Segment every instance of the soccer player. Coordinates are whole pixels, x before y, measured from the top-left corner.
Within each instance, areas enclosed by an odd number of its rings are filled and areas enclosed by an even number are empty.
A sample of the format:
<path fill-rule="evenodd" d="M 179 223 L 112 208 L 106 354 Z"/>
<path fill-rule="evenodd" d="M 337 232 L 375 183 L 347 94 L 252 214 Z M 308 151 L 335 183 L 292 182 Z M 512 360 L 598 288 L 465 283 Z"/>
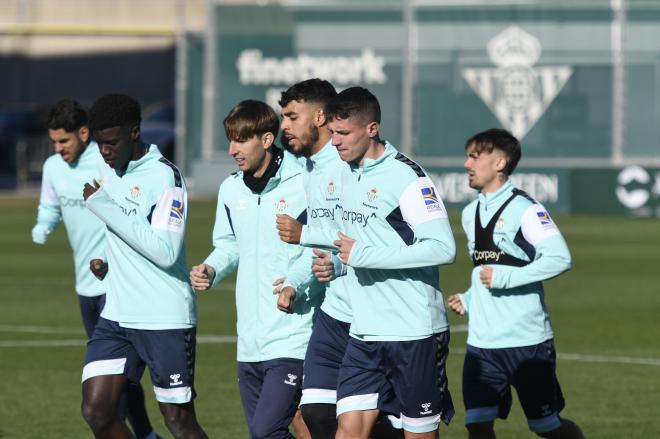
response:
<path fill-rule="evenodd" d="M 68 98 L 60 101 L 50 110 L 47 123 L 49 137 L 57 154 L 53 155 L 46 160 L 43 169 L 41 193 L 37 221 L 32 231 L 32 240 L 38 244 L 45 244 L 49 235 L 61 221 L 64 223 L 70 244 L 73 251 L 77 293 L 81 315 L 88 338 L 92 335 L 105 301 L 105 285 L 101 280 L 108 268 L 103 259 L 105 248 L 105 226 L 95 215 L 85 208 L 80 188 L 97 175 L 98 163 L 101 158 L 96 142 L 92 142 L 87 121 L 87 114 L 77 101 Z M 130 421 L 137 438 L 156 438 L 144 406 L 144 394 L 140 383 L 128 387 L 126 404 Z M 91 260 L 97 268 L 98 280 L 89 268 Z"/>
<path fill-rule="evenodd" d="M 163 157 L 156 146 L 143 143 L 140 137 L 141 110 L 137 100 L 125 95 L 109 94 L 98 99 L 91 108 L 89 124 L 103 159 L 108 166 L 100 164 L 100 179 L 85 184 L 83 194 L 87 208 L 106 225 L 106 251 L 109 269 L 106 279 L 106 303 L 88 346 L 82 377 L 83 397 L 82 414 L 97 438 L 128 438 L 133 436 L 116 414 L 120 395 L 128 382 L 138 383 L 146 365 L 150 371 L 155 393 L 167 427 L 175 438 L 207 438 L 195 417 L 193 379 L 195 357 L 196 317 L 195 297 L 188 280 L 183 240 L 187 215 L 187 194 L 184 180 L 178 169 Z"/>
<path fill-rule="evenodd" d="M 531 431 L 545 438 L 584 438 L 576 423 L 558 416 L 565 404 L 555 372 L 556 358 L 551 323 L 544 299 L 543 281 L 570 269 L 571 257 L 565 241 L 544 207 L 508 181 L 522 156 L 519 141 L 506 130 L 491 129 L 472 136 L 465 144 L 467 159 L 464 166 L 468 173 L 470 187 L 478 191 L 478 197 L 462 211 L 462 224 L 468 239 L 468 250 L 474 264 L 470 287 L 465 293 L 449 296 L 447 305 L 459 315 L 469 314 L 469 331 L 463 373 L 463 398 L 466 409 L 465 420 L 470 438 L 495 438 L 494 419 L 507 417 L 512 403 L 511 386 L 515 387 Z"/>
<path fill-rule="evenodd" d="M 238 342 L 237 350 L 239 389 L 250 436 L 254 438 L 291 438 L 288 428 L 299 404 L 303 371 L 303 361 L 312 328 L 313 319 L 321 302 L 323 289 L 311 275 L 295 287 L 295 297 L 287 313 L 279 311 L 276 306 L 278 299 L 273 293 L 273 282 L 283 277 L 298 264 L 310 261 L 301 259 L 302 247 L 280 241 L 276 226 L 276 214 L 286 214 L 305 224 L 306 202 L 300 166 L 295 157 L 274 145 L 279 129 L 279 120 L 273 109 L 261 101 L 245 100 L 236 105 L 224 120 L 225 133 L 229 142 L 229 153 L 236 161 L 239 171 L 225 179 L 219 189 L 216 217 L 213 233 L 214 249 L 202 264 L 193 267 L 189 275 L 193 286 L 198 291 L 206 290 L 237 269 L 236 294 Z"/>
<path fill-rule="evenodd" d="M 336 94 L 334 87 L 327 81 L 315 78 L 295 84 L 282 93 L 279 103 L 282 108 L 282 132 L 283 144 L 287 150 L 304 159 L 304 187 L 307 194 L 307 224 L 303 225 L 293 218 L 284 214 L 278 214 L 277 226 L 281 239 L 286 242 L 316 248 L 332 249 L 342 224 L 338 209 L 342 170 L 348 165 L 342 160 L 331 142 L 331 134 L 326 125 L 324 107 Z M 334 438 L 337 427 L 336 412 L 336 390 L 338 373 L 349 337 L 349 328 L 352 318 L 343 276 L 326 285 L 325 297 L 313 330 L 304 360 L 304 377 L 301 404 L 302 415 L 314 439 Z M 371 435 L 376 438 L 401 437 L 401 430 L 395 430 L 386 418 Z M 288 307 L 293 289 L 285 284 L 281 291 L 279 305 L 284 308 Z M 311 271 L 311 261 L 303 274 L 290 274 L 288 280 Z"/>
<path fill-rule="evenodd" d="M 433 183 L 422 168 L 380 138 L 380 106 L 376 97 L 363 87 L 352 87 L 341 92 L 326 105 L 326 115 L 333 143 L 341 158 L 350 165 L 344 169 L 340 205 L 344 231 L 335 242 L 341 262 L 347 265 L 346 283 L 353 316 L 348 344 L 339 373 L 337 390 L 338 438 L 367 438 L 372 426 L 380 411 L 400 417 L 406 438 L 435 438 L 441 420 L 448 423 L 454 411 L 447 383 L 445 364 L 448 352 L 449 330 L 439 280 L 438 265 L 452 263 L 455 257 L 455 245 L 446 211 Z M 315 260 L 315 272 L 323 279 L 327 254 Z"/>

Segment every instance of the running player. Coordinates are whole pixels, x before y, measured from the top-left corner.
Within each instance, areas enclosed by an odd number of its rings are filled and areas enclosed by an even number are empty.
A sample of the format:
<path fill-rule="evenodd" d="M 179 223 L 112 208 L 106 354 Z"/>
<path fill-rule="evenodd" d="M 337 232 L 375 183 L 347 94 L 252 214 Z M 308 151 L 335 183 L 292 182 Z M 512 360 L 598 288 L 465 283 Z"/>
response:
<path fill-rule="evenodd" d="M 564 407 L 564 399 L 555 373 L 556 356 L 549 314 L 545 303 L 542 281 L 556 276 L 571 268 L 571 257 L 565 241 L 545 208 L 522 191 L 514 187 L 509 179 L 521 157 L 520 142 L 512 135 L 503 129 L 491 129 L 472 136 L 466 143 L 466 167 L 470 187 L 478 191 L 478 197 L 462 211 L 462 224 L 468 239 L 468 250 L 474 264 L 469 291 L 448 297 L 448 306 L 459 315 L 469 314 L 469 329 L 463 374 L 463 398 L 466 409 L 465 422 L 471 439 L 495 438 L 494 419 L 507 417 L 512 403 L 511 386 L 515 387 L 531 431 L 545 438 L 581 439 L 584 435 L 575 423 L 558 415 Z"/>

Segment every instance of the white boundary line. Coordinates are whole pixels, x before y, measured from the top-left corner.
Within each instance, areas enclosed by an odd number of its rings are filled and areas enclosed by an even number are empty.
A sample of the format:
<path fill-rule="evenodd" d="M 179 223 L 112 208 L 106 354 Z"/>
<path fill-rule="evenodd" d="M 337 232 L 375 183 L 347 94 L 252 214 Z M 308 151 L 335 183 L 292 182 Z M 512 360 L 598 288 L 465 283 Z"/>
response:
<path fill-rule="evenodd" d="M 660 358 L 650 358 L 623 356 L 599 355 L 572 353 L 564 353 L 558 352 L 557 357 L 562 360 L 594 363 L 660 366 Z M 0 348 L 63 347 L 71 347 L 86 346 L 87 339 L 61 339 L 59 340 L 0 340 Z M 0 325 L 0 332 L 15 333 L 55 334 L 78 335 L 83 335 L 82 329 L 40 326 L 26 326 Z M 225 344 L 236 343 L 238 337 L 226 335 L 197 335 L 197 344 Z M 467 331 L 467 325 L 453 325 L 450 331 L 454 333 L 462 333 Z M 453 348 L 450 353 L 456 355 L 465 355 L 465 348 Z"/>

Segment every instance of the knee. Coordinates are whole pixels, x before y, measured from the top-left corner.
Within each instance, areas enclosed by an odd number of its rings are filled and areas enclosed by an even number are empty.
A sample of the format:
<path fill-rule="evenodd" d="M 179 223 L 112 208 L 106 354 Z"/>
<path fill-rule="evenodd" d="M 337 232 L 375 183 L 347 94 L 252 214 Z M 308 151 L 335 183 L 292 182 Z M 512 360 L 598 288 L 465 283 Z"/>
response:
<path fill-rule="evenodd" d="M 469 434 L 469 438 L 494 438 L 494 422 L 480 422 L 465 425 Z"/>
<path fill-rule="evenodd" d="M 323 427 L 332 426 L 336 426 L 337 422 L 336 417 L 336 406 L 332 404 L 305 404 L 300 407 L 303 419 L 306 425 L 311 429 L 318 426 Z"/>
<path fill-rule="evenodd" d="M 273 426 L 269 425 L 259 424 L 258 423 L 250 426 L 250 435 L 251 439 L 287 439 L 292 437 L 289 432 L 288 428 L 284 427 L 273 429 Z"/>
<path fill-rule="evenodd" d="M 81 409 L 82 416 L 93 431 L 102 431 L 110 427 L 114 421 L 116 416 L 115 411 L 108 406 L 103 404 L 100 404 L 84 400 Z"/>

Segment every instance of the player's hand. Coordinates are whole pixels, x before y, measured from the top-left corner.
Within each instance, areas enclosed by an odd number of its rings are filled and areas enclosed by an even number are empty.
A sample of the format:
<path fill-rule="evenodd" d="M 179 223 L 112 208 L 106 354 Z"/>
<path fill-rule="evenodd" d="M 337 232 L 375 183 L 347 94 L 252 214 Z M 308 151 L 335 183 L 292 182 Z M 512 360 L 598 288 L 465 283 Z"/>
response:
<path fill-rule="evenodd" d="M 97 279 L 102 280 L 104 279 L 108 272 L 108 264 L 100 258 L 90 260 L 90 270 L 94 275 Z"/>
<path fill-rule="evenodd" d="M 100 188 L 100 184 L 94 179 L 93 181 L 93 185 L 90 185 L 90 183 L 85 183 L 83 190 L 83 197 L 85 201 Z"/>
<path fill-rule="evenodd" d="M 448 297 L 447 302 L 448 306 L 451 310 L 457 314 L 462 316 L 465 315 L 465 309 L 462 303 L 458 294 L 456 294 Z"/>
<path fill-rule="evenodd" d="M 215 271 L 210 265 L 206 264 L 201 264 L 199 265 L 193 266 L 190 272 L 190 280 L 192 285 L 195 290 L 200 291 L 204 291 L 209 289 L 215 276 Z"/>
<path fill-rule="evenodd" d="M 334 279 L 335 276 L 334 271 L 334 265 L 332 259 L 332 254 L 329 252 L 325 252 L 315 248 L 314 247 L 313 251 L 316 257 L 314 258 L 312 266 L 312 270 L 318 281 L 323 282 L 328 282 Z"/>
<path fill-rule="evenodd" d="M 493 268 L 489 266 L 483 266 L 480 272 L 480 279 L 483 285 L 487 287 L 487 288 L 491 288 L 492 287 L 493 275 Z"/>
<path fill-rule="evenodd" d="M 286 286 L 279 289 L 279 296 L 277 302 L 277 309 L 286 313 L 293 313 L 294 309 L 294 302 L 296 294 L 295 289 L 290 286 Z"/>
<path fill-rule="evenodd" d="M 288 243 L 293 244 L 299 244 L 302 232 L 303 225 L 295 219 L 286 214 L 277 214 L 276 225 L 281 240 Z"/>
<path fill-rule="evenodd" d="M 334 245 L 339 249 L 339 253 L 338 255 L 342 263 L 348 265 L 349 256 L 352 249 L 356 241 L 353 239 L 345 235 L 341 232 L 338 232 L 338 240 L 334 241 Z"/>

